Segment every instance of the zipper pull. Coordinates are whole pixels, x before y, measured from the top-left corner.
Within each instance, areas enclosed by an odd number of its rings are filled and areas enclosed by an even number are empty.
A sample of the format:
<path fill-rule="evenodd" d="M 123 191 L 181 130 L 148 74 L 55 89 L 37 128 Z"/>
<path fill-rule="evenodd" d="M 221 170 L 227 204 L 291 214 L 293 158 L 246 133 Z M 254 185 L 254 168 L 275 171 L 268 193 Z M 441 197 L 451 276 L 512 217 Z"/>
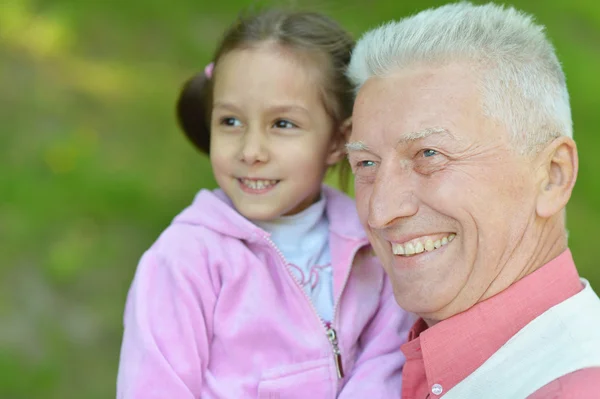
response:
<path fill-rule="evenodd" d="M 330 342 L 332 346 L 334 361 L 336 368 L 338 379 L 344 378 L 344 374 L 342 360 L 341 355 L 338 344 L 337 335 L 335 330 L 329 326 L 327 326 L 327 335 Z"/>

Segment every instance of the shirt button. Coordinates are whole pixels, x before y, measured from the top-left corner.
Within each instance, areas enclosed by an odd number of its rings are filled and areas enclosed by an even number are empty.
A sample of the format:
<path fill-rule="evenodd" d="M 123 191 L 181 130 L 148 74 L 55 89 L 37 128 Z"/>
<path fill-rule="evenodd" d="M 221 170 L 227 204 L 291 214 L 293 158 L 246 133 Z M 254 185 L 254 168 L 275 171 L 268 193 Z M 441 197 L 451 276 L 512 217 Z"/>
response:
<path fill-rule="evenodd" d="M 431 391 L 434 395 L 438 395 L 442 394 L 443 390 L 443 387 L 439 384 L 434 384 L 431 389 Z"/>

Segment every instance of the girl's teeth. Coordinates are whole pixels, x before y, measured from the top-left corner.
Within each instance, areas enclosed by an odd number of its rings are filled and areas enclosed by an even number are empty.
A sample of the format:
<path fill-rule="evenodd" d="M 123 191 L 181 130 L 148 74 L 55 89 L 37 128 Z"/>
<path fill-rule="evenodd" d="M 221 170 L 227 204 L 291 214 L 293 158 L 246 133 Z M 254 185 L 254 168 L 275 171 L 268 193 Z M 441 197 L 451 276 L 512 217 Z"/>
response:
<path fill-rule="evenodd" d="M 403 244 L 392 243 L 392 247 L 393 255 L 411 256 L 411 255 L 423 253 L 425 251 L 430 252 L 443 246 L 444 246 L 453 241 L 456 235 L 455 234 L 451 234 L 439 240 L 433 241 L 431 239 L 427 239 L 424 243 L 420 241 L 414 241 Z"/>
<path fill-rule="evenodd" d="M 267 188 L 276 184 L 278 180 L 258 180 L 242 179 L 242 183 L 246 186 L 252 189 L 258 189 L 258 190 L 262 189 Z"/>

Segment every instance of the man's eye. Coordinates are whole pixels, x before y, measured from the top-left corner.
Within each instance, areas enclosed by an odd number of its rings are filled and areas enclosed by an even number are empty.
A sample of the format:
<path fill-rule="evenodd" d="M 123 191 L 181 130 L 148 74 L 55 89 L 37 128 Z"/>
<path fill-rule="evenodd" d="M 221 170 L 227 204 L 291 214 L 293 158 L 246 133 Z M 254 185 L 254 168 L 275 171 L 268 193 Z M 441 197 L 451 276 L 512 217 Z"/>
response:
<path fill-rule="evenodd" d="M 375 162 L 373 161 L 367 160 L 365 161 L 361 161 L 357 162 L 356 166 L 359 168 L 364 168 L 371 167 L 375 165 Z"/>
<path fill-rule="evenodd" d="M 423 157 L 431 157 L 437 155 L 438 153 L 437 151 L 430 149 L 426 149 L 421 153 L 423 153 Z"/>
<path fill-rule="evenodd" d="M 236 127 L 240 127 L 242 124 L 240 120 L 239 122 L 239 119 L 231 117 L 221 118 L 221 124 L 227 126 Z"/>
<path fill-rule="evenodd" d="M 276 121 L 273 126 L 276 128 L 285 129 L 289 129 L 298 127 L 293 123 L 291 121 L 281 119 Z"/>

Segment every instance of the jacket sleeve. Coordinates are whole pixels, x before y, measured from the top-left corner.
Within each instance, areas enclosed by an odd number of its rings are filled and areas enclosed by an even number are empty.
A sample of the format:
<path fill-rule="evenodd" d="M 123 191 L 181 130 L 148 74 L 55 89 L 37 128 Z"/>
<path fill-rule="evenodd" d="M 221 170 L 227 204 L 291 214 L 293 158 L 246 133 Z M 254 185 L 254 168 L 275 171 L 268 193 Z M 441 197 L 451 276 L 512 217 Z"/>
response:
<path fill-rule="evenodd" d="M 361 335 L 359 342 L 359 351 L 356 362 L 347 380 L 338 397 L 340 399 L 369 398 L 401 398 L 402 368 L 405 362 L 405 358 L 399 347 L 407 341 L 409 331 L 417 317 L 413 314 L 406 312 L 399 307 L 395 300 L 389 279 L 385 275 L 380 301 L 380 306 L 374 317 Z"/>
<path fill-rule="evenodd" d="M 182 265 L 150 251 L 142 257 L 127 298 L 124 317 L 124 332 L 117 381 L 117 399 L 148 399 L 169 398 L 188 399 L 199 398 L 207 365 L 210 359 L 209 348 L 213 325 L 212 318 L 216 297 L 206 265 Z M 203 263 L 202 259 L 195 263 Z"/>

